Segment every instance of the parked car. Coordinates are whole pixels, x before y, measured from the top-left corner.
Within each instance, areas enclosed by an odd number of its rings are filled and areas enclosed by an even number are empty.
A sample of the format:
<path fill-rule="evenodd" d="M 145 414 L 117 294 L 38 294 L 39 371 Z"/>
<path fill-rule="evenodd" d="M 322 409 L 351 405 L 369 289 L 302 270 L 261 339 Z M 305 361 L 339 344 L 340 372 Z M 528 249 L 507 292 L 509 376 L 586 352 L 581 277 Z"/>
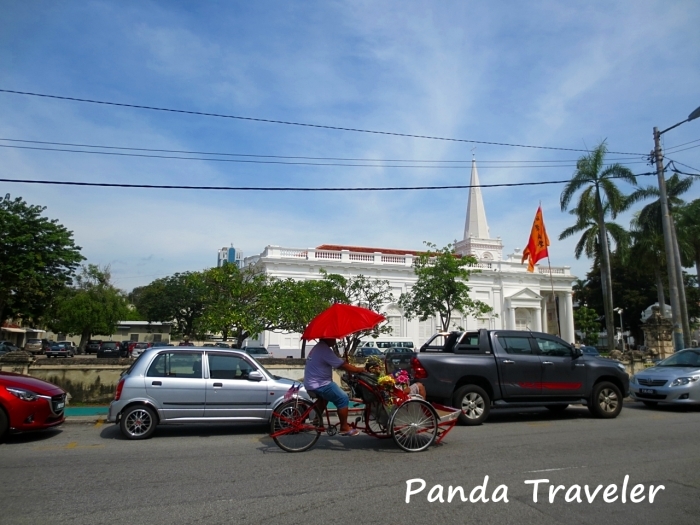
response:
<path fill-rule="evenodd" d="M 114 399 L 109 406 L 108 421 L 119 424 L 122 434 L 129 439 L 144 439 L 152 436 L 158 424 L 211 422 L 219 424 L 223 422 L 269 424 L 272 413 L 283 400 L 285 395 L 294 382 L 290 379 L 280 378 L 271 374 L 253 358 L 243 351 L 197 347 L 163 347 L 147 349 L 122 376 L 117 386 Z M 302 387 L 298 394 L 309 399 Z"/>
<path fill-rule="evenodd" d="M 630 383 L 631 396 L 635 399 L 641 401 L 647 406 L 655 406 L 660 403 L 682 405 L 700 405 L 700 348 L 691 348 L 682 350 L 659 362 L 654 366 L 634 375 Z"/>
<path fill-rule="evenodd" d="M 19 348 L 13 344 L 6 341 L 0 341 L 0 353 L 10 353 L 8 352 L 19 350 Z"/>
<path fill-rule="evenodd" d="M 411 360 L 414 375 L 425 387 L 429 399 L 461 409 L 460 422 L 467 425 L 478 425 L 485 421 L 492 407 L 542 406 L 554 412 L 565 410 L 569 404 L 585 404 L 593 416 L 604 418 L 616 418 L 622 409 L 623 399 L 629 392 L 629 377 L 623 364 L 617 361 L 584 355 L 581 350 L 553 335 L 539 332 L 482 329 L 474 332 L 453 332 L 437 334 L 422 346 L 420 353 Z"/>
<path fill-rule="evenodd" d="M 366 358 L 372 356 L 378 356 L 383 357 L 384 355 L 382 351 L 377 348 L 373 347 L 362 347 L 355 350 L 355 357 L 362 358 Z"/>
<path fill-rule="evenodd" d="M 129 346 L 131 342 L 130 340 L 124 340 L 119 343 L 120 357 L 121 357 L 125 358 L 129 356 Z"/>
<path fill-rule="evenodd" d="M 146 350 L 151 347 L 152 347 L 152 343 L 142 342 L 135 342 L 130 345 L 130 354 L 129 354 L 131 358 L 137 358 Z"/>
<path fill-rule="evenodd" d="M 121 344 L 116 341 L 105 341 L 101 343 L 101 344 L 96 357 L 99 358 L 116 358 L 120 357 L 121 349 Z"/>
<path fill-rule="evenodd" d="M 600 354 L 598 350 L 594 347 L 590 346 L 581 346 L 580 349 L 584 355 L 596 356 L 600 356 Z"/>
<path fill-rule="evenodd" d="M 6 372 L 0 372 L 0 442 L 7 436 L 8 432 L 19 432 L 43 429 L 59 425 L 64 422 L 64 411 L 66 399 L 66 394 L 61 388 L 48 382 L 24 375 Z"/>
<path fill-rule="evenodd" d="M 218 342 L 213 345 L 219 348 L 232 348 L 232 345 L 228 343 L 222 342 Z"/>
<path fill-rule="evenodd" d="M 89 340 L 85 348 L 85 353 L 88 354 L 97 354 L 100 348 L 100 346 L 102 342 L 101 340 Z"/>
<path fill-rule="evenodd" d="M 264 359 L 273 357 L 266 348 L 262 347 L 246 347 L 241 350 L 243 350 L 250 355 L 251 355 L 257 359 Z"/>
<path fill-rule="evenodd" d="M 195 346 L 193 342 L 187 341 L 182 341 L 177 345 L 180 346 L 187 346 L 187 347 L 191 346 Z"/>
<path fill-rule="evenodd" d="M 400 346 L 398 347 L 390 347 L 385 349 L 384 355 L 391 354 L 389 353 L 397 354 L 395 353 L 408 354 L 415 354 L 415 352 L 413 348 L 409 347 Z"/>
<path fill-rule="evenodd" d="M 26 341 L 24 346 L 24 350 L 33 354 L 41 354 L 43 349 L 42 339 L 38 338 L 31 338 Z"/>
<path fill-rule="evenodd" d="M 45 354 L 48 358 L 55 357 L 62 357 L 66 358 L 75 356 L 75 350 L 71 343 L 64 342 L 53 342 L 49 347 Z"/>

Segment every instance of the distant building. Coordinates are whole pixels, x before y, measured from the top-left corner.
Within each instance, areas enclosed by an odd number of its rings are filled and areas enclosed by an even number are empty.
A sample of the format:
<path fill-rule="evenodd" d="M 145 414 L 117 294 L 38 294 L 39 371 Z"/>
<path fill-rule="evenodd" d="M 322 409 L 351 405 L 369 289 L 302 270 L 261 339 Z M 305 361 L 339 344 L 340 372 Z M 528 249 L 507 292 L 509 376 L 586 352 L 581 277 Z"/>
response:
<path fill-rule="evenodd" d="M 232 245 L 228 248 L 224 247 L 218 251 L 217 267 L 221 267 L 225 264 L 235 264 L 241 269 L 243 262 L 243 252 L 237 249 Z"/>

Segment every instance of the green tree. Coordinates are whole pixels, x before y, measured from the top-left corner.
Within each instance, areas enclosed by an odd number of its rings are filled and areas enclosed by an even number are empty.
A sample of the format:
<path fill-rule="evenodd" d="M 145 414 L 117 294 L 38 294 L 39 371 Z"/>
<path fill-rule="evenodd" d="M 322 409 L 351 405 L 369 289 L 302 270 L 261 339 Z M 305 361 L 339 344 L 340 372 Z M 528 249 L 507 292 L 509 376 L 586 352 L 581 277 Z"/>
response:
<path fill-rule="evenodd" d="M 75 245 L 72 233 L 56 221 L 42 216 L 45 207 L 30 205 L 20 198 L 12 199 L 8 193 L 4 198 L 0 198 L 0 323 L 9 317 L 18 317 L 35 322 L 42 317 L 57 295 L 70 283 L 75 270 L 84 258 L 80 253 L 80 247 Z"/>
<path fill-rule="evenodd" d="M 477 261 L 473 256 L 456 256 L 451 243 L 439 250 L 435 244 L 425 242 L 429 250 L 420 254 L 414 262 L 414 270 L 418 280 L 409 293 L 402 294 L 399 300 L 399 304 L 408 320 L 417 316 L 422 322 L 438 314 L 443 331 L 448 331 L 453 312 L 458 311 L 465 315 L 478 316 L 492 312 L 492 308 L 483 302 L 471 299 L 469 295 L 470 288 L 467 283 L 471 274 L 479 270 L 469 270 Z"/>
<path fill-rule="evenodd" d="M 394 300 L 388 280 L 376 279 L 369 278 L 363 275 L 357 275 L 349 278 L 336 274 L 329 274 L 322 270 L 324 280 L 332 285 L 333 302 L 338 302 L 362 307 L 380 313 L 382 307 Z M 363 338 L 371 337 L 376 338 L 382 334 L 391 334 L 392 328 L 385 323 L 383 323 L 370 330 L 365 330 L 354 333 L 343 339 L 344 355 L 353 355 Z"/>
<path fill-rule="evenodd" d="M 201 331 L 231 333 L 235 339 L 236 348 L 241 348 L 246 338 L 260 333 L 266 330 L 275 329 L 276 318 L 270 314 L 275 311 L 268 302 L 274 299 L 269 286 L 271 278 L 251 267 L 240 269 L 236 265 L 228 264 L 205 271 L 203 275 L 205 290 L 203 313 L 197 324 Z"/>
<path fill-rule="evenodd" d="M 632 228 L 631 235 L 633 240 L 630 252 L 630 260 L 636 264 L 652 269 L 656 285 L 657 295 L 657 300 L 662 316 L 666 316 L 665 309 L 665 296 L 662 272 L 666 262 L 663 234 L 647 222 L 648 223 L 640 223 L 635 217 L 631 224 Z"/>
<path fill-rule="evenodd" d="M 111 284 L 111 275 L 108 267 L 101 269 L 95 265 L 90 264 L 82 267 L 80 272 L 75 279 L 75 286 L 66 289 L 54 305 L 49 325 L 54 332 L 81 336 L 79 348 L 82 351 L 90 337 L 95 334 L 106 335 L 114 334 L 117 329 L 118 321 L 125 319 L 129 313 L 128 303 L 125 294 Z"/>
<path fill-rule="evenodd" d="M 678 225 L 678 229 L 681 237 L 687 239 L 690 250 L 690 260 L 686 261 L 687 266 L 694 264 L 696 269 L 696 275 L 700 275 L 700 199 L 697 199 L 680 209 Z M 689 299 L 688 303 L 690 308 L 691 301 Z"/>
<path fill-rule="evenodd" d="M 593 215 L 598 225 L 599 230 L 602 280 L 604 284 L 604 308 L 609 351 L 614 350 L 614 328 L 612 282 L 610 274 L 610 251 L 607 240 L 608 234 L 605 217 L 606 206 L 612 218 L 615 219 L 618 213 L 625 210 L 629 205 L 628 200 L 615 184 L 614 179 L 620 179 L 636 186 L 636 178 L 630 169 L 616 163 L 604 167 L 604 161 L 607 150 L 607 144 L 603 141 L 590 153 L 579 158 L 574 175 L 561 194 L 560 201 L 562 211 L 567 210 L 573 198 L 577 192 L 582 191 L 579 197 L 579 205 L 575 208 L 586 215 L 586 220 L 590 214 L 591 202 L 595 211 Z"/>
<path fill-rule="evenodd" d="M 597 344 L 600 328 L 599 316 L 595 310 L 586 306 L 581 306 L 574 311 L 574 321 L 576 329 L 582 333 L 584 345 L 593 345 Z"/>
<path fill-rule="evenodd" d="M 136 288 L 128 295 L 131 302 L 145 319 L 150 322 L 175 322 L 173 333 L 185 336 L 194 336 L 197 323 L 203 314 L 206 290 L 203 274 L 199 272 L 184 272 L 156 280 L 145 286 Z"/>

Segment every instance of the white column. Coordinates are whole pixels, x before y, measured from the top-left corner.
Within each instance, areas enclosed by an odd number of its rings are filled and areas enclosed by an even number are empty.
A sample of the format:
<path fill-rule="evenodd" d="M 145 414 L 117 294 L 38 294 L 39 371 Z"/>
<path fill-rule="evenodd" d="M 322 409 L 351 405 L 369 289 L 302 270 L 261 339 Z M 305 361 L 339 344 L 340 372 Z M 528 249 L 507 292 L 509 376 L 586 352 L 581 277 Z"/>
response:
<path fill-rule="evenodd" d="M 507 329 L 514 330 L 516 329 L 515 307 L 510 306 L 508 309 L 508 324 Z"/>
<path fill-rule="evenodd" d="M 542 322 L 541 308 L 534 308 L 533 310 L 532 308 L 533 315 L 533 319 L 534 331 L 539 332 L 543 331 L 542 330 Z"/>
<path fill-rule="evenodd" d="M 563 321 L 563 331 L 565 330 L 568 335 L 568 339 L 564 339 L 569 343 L 575 343 L 575 331 L 574 324 L 573 311 L 572 292 L 565 292 L 566 316 Z M 564 326 L 566 327 L 564 330 Z"/>
<path fill-rule="evenodd" d="M 541 305 L 540 314 L 541 312 L 541 323 L 542 331 L 548 333 L 548 321 L 547 314 L 548 316 L 547 309 L 547 299 L 543 298 Z"/>

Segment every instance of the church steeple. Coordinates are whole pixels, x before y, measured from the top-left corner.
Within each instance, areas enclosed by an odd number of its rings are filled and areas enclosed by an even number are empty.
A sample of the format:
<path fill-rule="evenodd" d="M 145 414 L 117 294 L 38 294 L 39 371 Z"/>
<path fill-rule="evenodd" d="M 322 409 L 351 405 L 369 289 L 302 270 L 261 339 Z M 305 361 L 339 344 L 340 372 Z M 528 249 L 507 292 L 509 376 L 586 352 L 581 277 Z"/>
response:
<path fill-rule="evenodd" d="M 490 235 L 486 217 L 485 211 L 475 159 L 473 157 L 472 161 L 469 197 L 464 232 L 464 241 L 472 237 L 480 239 L 490 239 Z"/>
<path fill-rule="evenodd" d="M 475 159 L 473 157 L 471 171 L 470 188 L 464 232 L 464 239 L 455 243 L 455 252 L 459 255 L 472 255 L 481 261 L 501 261 L 503 246 L 499 236 L 496 240 L 491 238 L 486 216 Z"/>

